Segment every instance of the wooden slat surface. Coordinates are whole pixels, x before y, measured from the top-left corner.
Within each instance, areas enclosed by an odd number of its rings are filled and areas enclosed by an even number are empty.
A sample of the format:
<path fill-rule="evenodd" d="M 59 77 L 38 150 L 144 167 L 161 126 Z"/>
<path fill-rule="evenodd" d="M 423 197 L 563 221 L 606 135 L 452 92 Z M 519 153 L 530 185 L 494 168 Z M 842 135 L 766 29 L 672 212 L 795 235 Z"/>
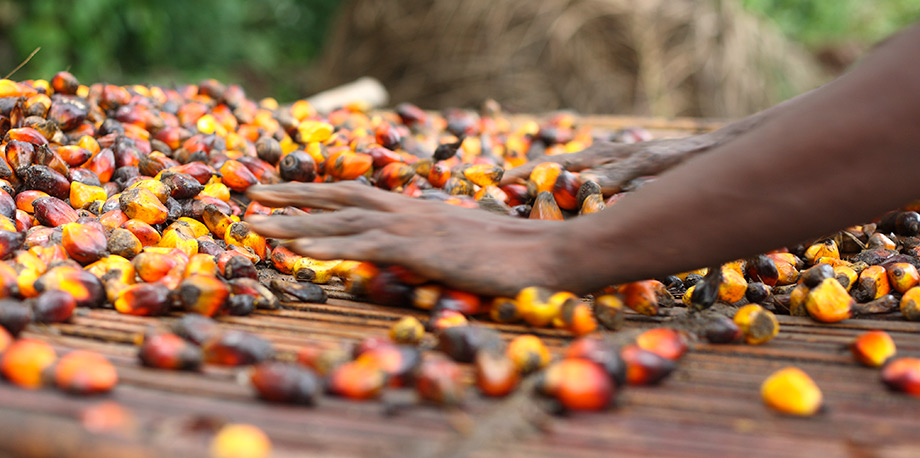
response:
<path fill-rule="evenodd" d="M 877 371 L 855 364 L 845 346 L 866 329 L 887 329 L 903 355 L 920 356 L 920 323 L 909 323 L 895 316 L 825 325 L 804 318 L 780 317 L 780 336 L 764 346 L 695 344 L 674 374 L 658 387 L 629 387 L 620 393 L 618 406 L 605 413 L 580 413 L 562 417 L 546 416 L 528 397 L 519 394 L 503 400 L 483 400 L 472 389 L 462 411 L 418 405 L 388 416 L 385 404 L 413 398 L 410 390 L 390 390 L 383 401 L 357 403 L 326 396 L 313 408 L 269 404 L 258 400 L 245 382 L 246 370 L 208 367 L 199 373 L 159 371 L 139 366 L 134 341 L 149 326 L 162 326 L 176 317 L 145 318 L 120 315 L 111 310 L 81 310 L 71 323 L 30 327 L 23 335 L 48 340 L 62 353 L 76 348 L 102 352 L 116 365 L 121 381 L 112 393 L 99 397 L 72 397 L 51 389 L 28 392 L 0 382 L 0 454 L 47 456 L 207 456 L 209 442 L 217 425 L 227 422 L 253 423 L 271 437 L 276 456 L 650 456 L 920 456 L 920 400 L 885 390 Z M 285 359 L 304 345 L 326 342 L 356 341 L 367 336 L 385 335 L 391 323 L 405 315 L 427 316 L 421 311 L 383 307 L 351 300 L 339 287 L 331 287 L 328 304 L 290 304 L 280 311 L 260 311 L 249 317 L 221 317 L 221 327 L 256 333 L 270 340 Z M 812 418 L 790 418 L 770 412 L 760 401 L 759 385 L 771 372 L 791 364 L 811 374 L 825 394 L 826 411 Z M 601 117 L 581 121 L 604 130 L 636 125 L 647 127 L 660 137 L 712 130 L 721 124 L 707 121 Z M 78 418 L 88 408 L 113 400 L 131 411 L 135 424 L 119 433 L 94 434 L 83 429 Z M 556 356 L 571 339 L 564 332 L 486 323 L 507 338 L 529 331 L 541 336 Z M 685 310 L 672 309 L 655 318 L 629 315 L 624 333 L 656 326 Z"/>

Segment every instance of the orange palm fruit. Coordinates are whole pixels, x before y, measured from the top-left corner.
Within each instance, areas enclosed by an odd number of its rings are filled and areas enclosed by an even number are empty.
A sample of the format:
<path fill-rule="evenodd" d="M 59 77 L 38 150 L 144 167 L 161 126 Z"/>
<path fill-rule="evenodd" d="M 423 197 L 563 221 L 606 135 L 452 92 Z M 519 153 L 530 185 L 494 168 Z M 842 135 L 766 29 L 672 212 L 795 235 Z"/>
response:
<path fill-rule="evenodd" d="M 809 315 L 815 320 L 828 323 L 838 322 L 852 317 L 852 308 L 854 304 L 853 298 L 849 295 L 844 287 L 834 278 L 827 278 L 821 282 L 818 286 L 811 288 L 806 296 L 804 305 Z M 884 269 L 882 269 L 882 274 L 884 277 Z"/>
<path fill-rule="evenodd" d="M 489 313 L 492 320 L 499 323 L 512 323 L 521 321 L 522 319 L 520 308 L 517 302 L 514 298 L 502 297 L 494 297 L 489 306 Z"/>
<path fill-rule="evenodd" d="M 516 337 L 509 342 L 506 352 L 507 357 L 512 361 L 519 372 L 523 374 L 528 374 L 544 367 L 550 362 L 550 355 L 549 351 L 541 339 L 534 335 L 530 334 L 524 334 Z"/>
<path fill-rule="evenodd" d="M 371 280 L 379 273 L 379 269 L 371 263 L 365 262 L 358 262 L 360 263 L 350 265 L 347 271 L 340 271 L 340 276 L 343 277 L 345 290 L 351 294 L 360 295 L 366 294 Z"/>
<path fill-rule="evenodd" d="M 567 297 L 562 297 L 556 298 L 564 300 L 553 300 L 554 292 L 545 288 L 536 286 L 522 289 L 516 297 L 521 316 L 529 325 L 540 327 L 546 326 L 551 323 L 553 319 L 557 317 L 560 312 L 562 304 Z"/>
<path fill-rule="evenodd" d="M 115 171 L 116 167 L 115 157 L 113 151 L 108 148 L 104 148 L 94 155 L 86 162 L 81 166 L 95 173 L 102 184 L 108 183 L 111 179 Z"/>
<path fill-rule="evenodd" d="M 431 167 L 431 169 L 427 175 L 428 182 L 437 188 L 443 188 L 451 177 L 451 168 L 442 162 L 436 162 Z"/>
<path fill-rule="evenodd" d="M 535 200 L 529 217 L 531 219 L 550 220 L 563 221 L 563 216 L 560 209 L 551 193 L 547 191 L 543 191 L 538 194 Z"/>
<path fill-rule="evenodd" d="M 115 209 L 104 213 L 99 217 L 99 221 L 106 230 L 112 230 L 121 227 L 129 218 L 119 209 Z"/>
<path fill-rule="evenodd" d="M 105 234 L 100 226 L 93 224 L 66 223 L 62 227 L 62 244 L 70 257 L 82 264 L 89 264 L 99 259 L 104 256 L 107 248 L 107 242 Z"/>
<path fill-rule="evenodd" d="M 810 288 L 804 284 L 797 284 L 790 293 L 789 301 L 790 313 L 791 316 L 808 316 L 808 312 L 805 306 L 805 301 L 810 291 Z"/>
<path fill-rule="evenodd" d="M 538 165 L 532 169 L 529 179 L 529 186 L 533 186 L 535 195 L 544 191 L 552 193 L 557 178 L 563 170 L 563 167 L 557 163 L 546 162 Z"/>
<path fill-rule="evenodd" d="M 894 342 L 888 333 L 878 330 L 863 333 L 855 339 L 850 348 L 855 358 L 864 365 L 870 367 L 880 367 L 884 365 L 886 361 L 895 356 L 896 352 L 896 347 Z"/>
<path fill-rule="evenodd" d="M 182 281 L 177 292 L 178 300 L 185 310 L 196 312 L 206 316 L 214 316 L 224 305 L 229 295 L 229 287 L 222 281 L 216 277 L 205 275 L 192 275 Z"/>
<path fill-rule="evenodd" d="M 668 307 L 673 305 L 673 298 L 662 283 L 656 280 L 646 280 L 635 282 L 627 283 L 620 288 L 620 292 L 623 296 L 625 305 L 638 313 L 649 316 L 654 316 L 658 314 L 659 307 Z"/>
<path fill-rule="evenodd" d="M 79 167 L 91 158 L 94 153 L 90 150 L 79 145 L 65 145 L 57 148 L 55 151 L 66 164 L 71 167 Z"/>
<path fill-rule="evenodd" d="M 238 161 L 234 160 L 228 160 L 221 166 L 219 171 L 222 177 L 221 179 L 224 184 L 233 191 L 244 192 L 252 185 L 258 184 L 258 179 L 245 165 Z"/>
<path fill-rule="evenodd" d="M 271 456 L 272 446 L 270 439 L 263 431 L 256 426 L 247 424 L 230 423 L 222 426 L 212 440 L 209 449 L 210 456 L 217 458 L 237 458 L 241 457 L 254 458 L 267 458 Z"/>
<path fill-rule="evenodd" d="M 251 229 L 251 224 L 241 221 L 231 223 L 227 228 L 224 237 L 224 241 L 229 245 L 235 245 L 250 248 L 257 255 L 260 260 L 267 258 L 267 252 L 266 239 Z"/>
<path fill-rule="evenodd" d="M 670 328 L 654 328 L 640 334 L 636 339 L 636 345 L 643 349 L 657 354 L 667 359 L 676 361 L 681 358 L 688 348 L 685 337 L 679 332 Z"/>
<path fill-rule="evenodd" d="M 372 170 L 373 161 L 373 157 L 367 154 L 361 153 L 355 153 L 348 150 L 330 154 L 325 163 L 325 169 L 326 173 L 335 178 L 342 180 L 352 180 L 364 175 Z"/>
<path fill-rule="evenodd" d="M 134 188 L 126 191 L 122 193 L 119 199 L 120 208 L 130 219 L 137 219 L 151 225 L 163 223 L 167 220 L 168 214 L 168 210 L 154 193 L 147 189 L 141 188 Z"/>
<path fill-rule="evenodd" d="M 161 279 L 180 263 L 178 259 L 168 254 L 144 251 L 133 258 L 132 263 L 135 268 L 137 275 L 146 282 L 155 282 Z"/>
<path fill-rule="evenodd" d="M 39 293 L 54 290 L 58 290 L 66 292 L 73 296 L 78 306 L 85 307 L 94 307 L 102 304 L 105 299 L 105 290 L 101 282 L 95 275 L 80 268 L 69 265 L 59 265 L 52 268 L 39 277 L 35 284 L 35 291 Z"/>
<path fill-rule="evenodd" d="M 476 374 L 476 385 L 480 392 L 487 396 L 494 397 L 502 397 L 507 395 L 513 391 L 518 385 L 520 378 L 519 372 L 513 361 L 504 354 L 488 351 L 478 351 L 474 359 L 474 366 Z"/>
<path fill-rule="evenodd" d="M 568 300 L 563 303 L 558 316 L 553 321 L 554 325 L 558 328 L 566 329 L 576 336 L 581 336 L 589 334 L 596 330 L 598 323 L 594 316 L 591 306 L 587 303 L 576 300 Z"/>
<path fill-rule="evenodd" d="M 774 314 L 757 304 L 748 304 L 737 310 L 733 319 L 735 323 L 740 329 L 745 340 L 748 344 L 759 345 L 767 342 L 777 335 L 779 328 L 779 324 Z"/>
<path fill-rule="evenodd" d="M 144 189 L 151 192 L 162 204 L 165 204 L 168 199 L 171 195 L 171 188 L 165 183 L 156 179 L 141 179 L 130 186 L 125 190 Z"/>
<path fill-rule="evenodd" d="M 850 266 L 841 265 L 833 267 L 835 277 L 848 292 L 851 291 L 852 287 L 857 283 L 858 275 L 856 271 Z"/>
<path fill-rule="evenodd" d="M 739 301 L 743 299 L 748 285 L 742 273 L 738 270 L 722 266 L 722 281 L 719 286 L 719 300 L 723 302 L 731 304 Z"/>
<path fill-rule="evenodd" d="M 860 302 L 867 302 L 881 297 L 890 293 L 891 287 L 887 273 L 884 267 L 877 265 L 867 267 L 860 272 L 856 288 L 853 293 L 853 298 Z"/>
<path fill-rule="evenodd" d="M 207 254 L 199 253 L 190 257 L 184 272 L 183 277 L 186 278 L 191 275 L 197 274 L 210 275 L 217 275 L 218 269 L 216 262 L 213 256 Z"/>
<path fill-rule="evenodd" d="M 103 356 L 95 352 L 78 350 L 65 355 L 60 359 L 55 367 L 54 378 L 56 386 L 63 391 L 78 394 L 94 394 L 108 392 L 117 384 L 118 380 L 117 372 L 111 362 Z"/>
<path fill-rule="evenodd" d="M 333 369 L 329 375 L 327 383 L 329 391 L 336 395 L 355 400 L 366 400 L 378 397 L 386 384 L 386 374 L 378 365 L 367 362 L 352 361 L 341 365 Z"/>
<path fill-rule="evenodd" d="M 255 364 L 270 359 L 274 356 L 274 348 L 270 342 L 254 334 L 233 330 L 214 335 L 202 344 L 205 362 L 223 366 L 238 366 Z"/>
<path fill-rule="evenodd" d="M 79 182 L 75 181 L 70 184 L 70 202 L 72 207 L 76 209 L 81 209 L 85 208 L 91 203 L 95 201 L 104 201 L 107 199 L 107 195 L 104 189 L 100 187 L 86 185 Z"/>
<path fill-rule="evenodd" d="M 806 373 L 795 367 L 787 367 L 776 372 L 766 379 L 761 386 L 761 394 L 764 401 L 769 407 L 786 414 L 801 416 L 812 416 L 822 407 L 823 397 L 820 389 Z"/>
<path fill-rule="evenodd" d="M 172 333 L 154 332 L 145 335 L 139 349 L 139 358 L 145 366 L 163 369 L 182 370 L 197 370 L 203 362 L 203 354 L 200 347 Z"/>
<path fill-rule="evenodd" d="M 810 264 L 816 263 L 818 259 L 825 257 L 840 259 L 839 251 L 836 243 L 832 238 L 823 242 L 815 243 L 807 248 L 804 255 L 806 261 Z"/>
<path fill-rule="evenodd" d="M 55 351 L 50 345 L 40 340 L 28 338 L 23 338 L 14 342 L 8 347 L 0 360 L 0 372 L 10 381 L 20 387 L 28 389 L 39 389 L 44 383 L 44 372 L 54 364 L 57 358 Z"/>
<path fill-rule="evenodd" d="M 900 311 L 905 318 L 911 321 L 920 321 L 920 286 L 916 286 L 905 292 L 900 301 Z"/>
<path fill-rule="evenodd" d="M 571 410 L 602 410 L 607 408 L 611 403 L 615 395 L 616 388 L 611 379 L 601 366 L 591 361 L 583 359 L 564 359 L 553 364 L 546 369 L 545 377 L 539 389 L 544 393 L 557 399 L 564 408 Z"/>
<path fill-rule="evenodd" d="M 481 187 L 497 185 L 501 180 L 504 170 L 498 166 L 487 164 L 476 164 L 468 167 L 463 170 L 463 176 L 468 180 L 474 184 Z"/>
<path fill-rule="evenodd" d="M 159 232 L 149 224 L 138 219 L 129 219 L 120 226 L 130 232 L 140 241 L 141 245 L 145 247 L 158 245 L 161 239 L 161 236 Z"/>
<path fill-rule="evenodd" d="M 4 328 L 0 325 L 0 354 L 6 351 L 13 342 L 14 340 L 13 336 Z"/>
<path fill-rule="evenodd" d="M 920 283 L 920 274 L 912 264 L 908 263 L 895 263 L 890 265 L 886 268 L 888 279 L 890 284 L 893 289 L 902 294 L 919 283 Z"/>
<path fill-rule="evenodd" d="M 600 194 L 592 194 L 585 197 L 579 211 L 579 215 L 591 214 L 599 212 L 605 209 L 606 205 L 602 195 Z"/>
<path fill-rule="evenodd" d="M 916 397 L 920 397 L 920 359 L 911 357 L 902 357 L 890 361 L 882 368 L 881 375 L 881 379 L 890 389 L 903 392 Z"/>

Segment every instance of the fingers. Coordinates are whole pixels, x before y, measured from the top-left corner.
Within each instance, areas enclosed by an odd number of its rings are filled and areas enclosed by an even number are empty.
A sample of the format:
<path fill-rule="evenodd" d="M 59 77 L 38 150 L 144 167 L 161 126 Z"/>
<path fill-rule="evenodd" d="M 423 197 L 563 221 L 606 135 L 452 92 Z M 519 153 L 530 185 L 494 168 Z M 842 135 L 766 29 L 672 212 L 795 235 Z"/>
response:
<path fill-rule="evenodd" d="M 407 250 L 408 239 L 390 234 L 377 230 L 373 230 L 359 234 L 344 236 L 313 238 L 299 238 L 287 244 L 288 248 L 296 253 L 318 259 L 344 259 L 389 264 L 400 262 L 404 263 Z"/>
<path fill-rule="evenodd" d="M 500 183 L 502 185 L 517 183 L 527 179 L 534 167 L 542 163 L 551 162 L 560 164 L 568 171 L 578 171 L 599 166 L 628 157 L 634 150 L 633 146 L 604 142 L 598 142 L 579 152 L 546 156 L 542 156 L 530 161 L 526 164 L 506 171 Z"/>
<path fill-rule="evenodd" d="M 582 172 L 581 179 L 595 181 L 601 186 L 602 192 L 606 195 L 618 192 L 628 183 L 632 180 L 643 176 L 659 174 L 680 163 L 693 154 L 695 150 L 686 150 L 667 143 L 655 143 L 649 142 L 641 150 L 621 160 Z"/>
<path fill-rule="evenodd" d="M 355 207 L 373 210 L 398 212 L 419 205 L 421 201 L 404 196 L 354 182 L 341 182 L 339 183 L 290 183 L 271 185 L 259 185 L 251 187 L 247 192 L 248 197 L 270 207 L 294 206 L 335 210 L 348 207 Z"/>
<path fill-rule="evenodd" d="M 266 237 L 282 239 L 292 239 L 304 237 L 322 237 L 354 234 L 377 228 L 385 227 L 392 218 L 391 214 L 358 209 L 346 209 L 337 212 L 300 216 L 271 216 L 253 215 L 246 219 L 258 233 Z"/>

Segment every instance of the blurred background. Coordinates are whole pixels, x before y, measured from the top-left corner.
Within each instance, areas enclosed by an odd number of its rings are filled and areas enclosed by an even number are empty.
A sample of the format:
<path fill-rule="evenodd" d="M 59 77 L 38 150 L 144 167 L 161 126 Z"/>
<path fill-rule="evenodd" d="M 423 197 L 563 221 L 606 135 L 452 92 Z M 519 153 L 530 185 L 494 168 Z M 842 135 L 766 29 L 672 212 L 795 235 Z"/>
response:
<path fill-rule="evenodd" d="M 879 40 L 920 18 L 920 0 L 262 0 L 68 0 L 0 0 L 0 76 L 7 74 L 38 47 L 42 48 L 31 61 L 13 75 L 14 79 L 48 78 L 67 68 L 83 82 L 184 84 L 210 77 L 242 85 L 251 97 L 272 96 L 285 103 L 369 74 L 381 80 L 390 91 L 392 103 L 411 101 L 425 108 L 475 107 L 492 97 L 512 111 L 537 113 L 570 108 L 580 112 L 674 116 L 739 117 L 819 85 L 840 73 Z"/>

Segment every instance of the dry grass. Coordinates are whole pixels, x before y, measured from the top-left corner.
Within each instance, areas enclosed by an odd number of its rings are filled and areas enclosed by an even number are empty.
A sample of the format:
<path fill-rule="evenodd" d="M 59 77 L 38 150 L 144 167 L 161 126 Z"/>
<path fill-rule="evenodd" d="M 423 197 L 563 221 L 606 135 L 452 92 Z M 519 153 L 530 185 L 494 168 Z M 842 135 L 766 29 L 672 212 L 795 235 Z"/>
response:
<path fill-rule="evenodd" d="M 823 80 L 816 65 L 806 53 L 783 38 L 779 32 L 743 12 L 734 0 L 350 0 L 346 5 L 313 76 L 317 88 L 329 87 L 365 75 L 377 77 L 390 89 L 393 101 L 412 101 L 424 107 L 477 106 L 485 99 L 494 98 L 513 111 L 540 112 L 565 108 L 587 113 L 619 113 L 721 117 L 737 117 L 765 108 L 788 96 L 815 87 Z"/>

